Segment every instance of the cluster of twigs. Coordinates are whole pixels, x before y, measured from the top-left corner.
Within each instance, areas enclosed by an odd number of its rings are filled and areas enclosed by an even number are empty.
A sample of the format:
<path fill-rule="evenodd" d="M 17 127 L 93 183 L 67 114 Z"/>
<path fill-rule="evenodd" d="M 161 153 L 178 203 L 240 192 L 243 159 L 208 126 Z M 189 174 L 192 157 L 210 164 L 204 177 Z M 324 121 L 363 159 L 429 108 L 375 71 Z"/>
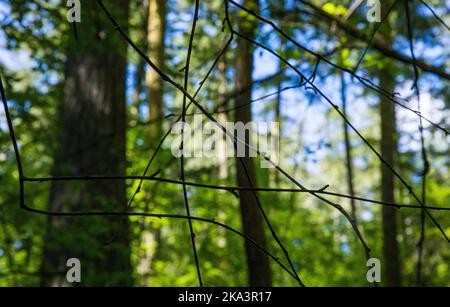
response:
<path fill-rule="evenodd" d="M 78 176 L 30 178 L 25 175 L 4 88 L 0 77 L 0 90 L 10 135 L 16 159 L 19 176 L 20 200 L 20 208 L 27 211 L 40 214 L 58 216 L 141 216 L 145 217 L 183 219 L 188 220 L 193 252 L 198 277 L 199 285 L 203 285 L 201 276 L 200 263 L 196 248 L 195 237 L 192 222 L 196 221 L 208 223 L 224 228 L 240 236 L 253 244 L 274 261 L 298 282 L 300 286 L 305 286 L 295 269 L 286 247 L 282 243 L 264 211 L 257 194 L 258 191 L 308 193 L 336 209 L 348 220 L 363 248 L 367 258 L 370 258 L 370 250 L 354 219 L 340 204 L 330 201 L 326 196 L 332 196 L 398 208 L 415 208 L 421 210 L 421 234 L 418 246 L 419 254 L 417 266 L 417 279 L 420 280 L 423 244 L 425 237 L 425 216 L 429 217 L 449 243 L 449 239 L 440 225 L 429 211 L 434 210 L 450 211 L 448 207 L 426 205 L 426 178 L 429 168 L 423 133 L 423 120 L 447 134 L 448 130 L 422 115 L 420 109 L 419 78 L 419 68 L 446 77 L 444 73 L 433 71 L 433 67 L 415 58 L 412 25 L 408 0 L 404 0 L 407 19 L 408 36 L 410 44 L 411 58 L 403 56 L 400 60 L 413 66 L 415 78 L 413 85 L 418 101 L 418 109 L 414 110 L 406 105 L 407 100 L 400 98 L 397 94 L 388 92 L 370 80 L 356 73 L 358 67 L 370 47 L 374 36 L 381 23 L 376 28 L 367 41 L 367 45 L 354 70 L 344 67 L 309 49 L 282 30 L 275 22 L 232 0 L 224 0 L 224 20 L 223 31 L 227 30 L 230 35 L 225 44 L 214 60 L 194 94 L 190 94 L 187 89 L 193 45 L 200 1 L 196 0 L 184 72 L 184 85 L 179 84 L 153 62 L 130 38 L 120 26 L 101 0 L 97 0 L 99 7 L 108 18 L 120 35 L 131 47 L 160 77 L 183 95 L 182 111 L 175 121 L 185 121 L 188 109 L 193 105 L 205 116 L 219 127 L 225 135 L 231 138 L 235 146 L 240 142 L 271 164 L 297 187 L 289 189 L 256 187 L 252 184 L 251 179 L 240 157 L 237 162 L 242 164 L 249 183 L 249 187 L 235 186 L 224 186 L 185 181 L 184 170 L 184 154 L 180 158 L 181 180 L 176 180 L 158 177 L 159 170 L 153 174 L 148 175 L 152 163 L 171 130 L 167 131 L 158 144 L 141 176 L 102 176 Z M 281 61 L 301 79 L 298 85 L 281 89 L 272 95 L 293 88 L 302 88 L 306 91 L 311 91 L 331 106 L 344 121 L 372 152 L 393 174 L 410 193 L 417 205 L 391 203 L 329 191 L 328 186 L 318 189 L 307 188 L 286 171 L 267 157 L 244 141 L 239 139 L 218 122 L 213 116 L 214 112 L 209 112 L 196 98 L 199 92 L 214 70 L 217 64 L 235 39 L 243 39 L 268 52 Z M 407 181 L 389 164 L 368 140 L 350 121 L 340 109 L 314 82 L 318 66 L 323 63 L 350 75 L 361 84 L 371 90 L 386 97 L 393 103 L 415 114 L 419 119 L 419 127 L 423 165 L 422 197 L 419 198 Z M 119 180 L 130 179 L 140 181 L 128 203 L 127 210 L 120 212 L 58 212 L 34 209 L 25 204 L 25 182 L 88 180 L 99 180 L 102 179 Z M 236 191 L 243 190 L 252 191 L 265 222 L 269 228 L 274 239 L 283 253 L 289 265 L 284 265 L 280 259 L 242 232 L 213 219 L 191 215 L 186 186 L 208 189 L 225 190 L 236 196 Z M 313 75 L 309 77 L 305 76 L 298 67 L 268 46 L 239 32 L 233 25 L 230 12 L 230 5 L 252 16 L 258 21 L 272 27 L 274 31 L 301 50 L 316 58 Z M 149 213 L 145 212 L 129 212 L 133 202 L 145 181 L 158 181 L 182 186 L 186 215 Z M 429 5 L 421 1 L 448 30 L 448 27 Z M 319 8 L 304 0 L 300 0 L 305 6 L 317 11 Z M 386 20 L 397 0 L 392 5 L 382 21 Z M 389 56 L 390 51 L 379 50 Z M 265 97 L 254 99 L 250 103 L 255 102 Z M 181 153 L 184 146 L 181 142 Z"/>

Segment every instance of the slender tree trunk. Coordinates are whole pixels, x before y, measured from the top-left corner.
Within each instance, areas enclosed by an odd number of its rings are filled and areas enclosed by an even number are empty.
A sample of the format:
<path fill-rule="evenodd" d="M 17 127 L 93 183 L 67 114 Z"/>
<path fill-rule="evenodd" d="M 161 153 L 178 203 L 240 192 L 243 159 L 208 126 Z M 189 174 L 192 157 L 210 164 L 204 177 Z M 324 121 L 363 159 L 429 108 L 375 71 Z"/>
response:
<path fill-rule="evenodd" d="M 401 284 L 399 249 L 397 238 L 397 215 L 396 208 L 383 206 L 382 210 L 383 226 L 383 250 L 385 274 L 385 278 L 387 286 L 400 286 Z M 395 158 L 397 145 L 396 138 L 396 129 L 395 106 L 393 103 L 384 97 L 380 98 L 381 130 L 381 154 L 386 162 L 395 167 Z M 381 198 L 383 202 L 395 203 L 394 190 L 394 176 L 391 170 L 383 164 L 381 168 Z M 390 91 L 394 90 L 394 77 L 387 72 L 380 73 L 380 86 Z"/>
<path fill-rule="evenodd" d="M 278 91 L 275 103 L 275 121 L 279 124 L 278 128 L 271 131 L 273 139 L 277 140 L 279 142 L 277 143 L 278 147 L 273 149 L 274 151 L 279 153 L 279 147 L 282 125 L 281 107 L 282 99 L 282 84 L 283 72 L 277 79 L 277 91 Z M 279 185 L 279 171 L 275 168 L 270 168 L 269 170 L 272 180 L 277 188 Z M 278 71 L 282 71 L 285 67 L 285 64 L 280 60 L 278 64 Z M 282 45 L 284 44 L 284 40 L 282 40 Z M 279 51 L 281 52 L 282 47 Z"/>
<path fill-rule="evenodd" d="M 383 263 L 385 280 L 387 286 L 401 286 L 401 276 L 399 246 L 397 239 L 397 215 L 396 208 L 392 207 L 383 206 L 382 210 L 383 228 Z M 384 159 L 390 166 L 395 167 L 397 148 L 397 142 L 395 104 L 382 95 L 380 95 L 381 137 L 381 154 Z M 381 169 L 381 196 L 383 202 L 395 203 L 394 188 L 394 174 L 386 165 L 382 164 Z M 379 86 L 391 93 L 395 91 L 395 77 L 386 63 L 379 73 Z M 381 33 L 389 47 L 392 45 L 392 30 L 388 20 L 381 29 Z M 383 2 L 383 12 L 387 12 L 388 3 Z"/>
<path fill-rule="evenodd" d="M 225 133 L 221 135 L 223 136 L 218 140 L 218 151 L 219 155 L 218 159 L 219 167 L 219 179 L 223 180 L 228 177 L 228 165 L 226 147 L 227 142 Z M 226 60 L 224 55 L 218 65 L 220 73 L 219 96 L 221 97 L 225 97 L 227 90 L 226 65 Z M 219 114 L 218 115 L 218 119 L 219 123 L 225 127 L 227 120 L 227 114 L 225 111 L 227 107 L 227 103 L 225 103 L 220 105 L 218 109 Z"/>
<path fill-rule="evenodd" d="M 353 168 L 352 147 L 350 142 L 349 129 L 347 124 L 344 119 L 343 124 L 344 136 L 345 148 L 346 160 L 347 180 L 347 184 L 349 193 L 352 197 L 355 196 L 354 190 L 353 175 Z M 341 75 L 341 97 L 343 109 L 343 113 L 346 118 L 347 116 L 347 110 L 346 87 L 345 76 L 343 72 Z M 356 205 L 354 199 L 350 199 L 351 209 L 351 213 L 352 219 L 356 222 L 357 220 Z"/>
<path fill-rule="evenodd" d="M 146 62 L 143 58 L 139 57 L 138 62 L 136 68 L 136 74 L 135 76 L 136 84 L 133 97 L 133 102 L 130 108 L 130 113 L 132 116 L 133 120 L 139 118 L 139 111 L 141 103 L 141 94 L 143 86 L 144 76 L 146 66 Z M 141 28 L 139 32 L 144 38 L 147 38 L 148 34 L 149 10 L 149 0 L 144 0 L 142 5 L 144 12 L 142 16 L 141 24 Z M 148 46 L 146 44 L 145 48 L 146 50 Z"/>
<path fill-rule="evenodd" d="M 131 114 L 133 118 L 137 119 L 139 116 L 139 110 L 141 103 L 141 98 L 140 96 L 142 88 L 143 78 L 145 67 L 145 61 L 141 59 L 140 58 L 136 68 L 136 86 L 133 97 L 133 102 L 130 109 L 130 114 Z"/>
<path fill-rule="evenodd" d="M 166 20 L 167 0 L 147 0 L 149 4 L 145 7 L 148 11 L 147 16 L 147 27 L 146 31 L 147 37 L 147 48 L 150 59 L 159 67 L 164 70 L 165 50 L 165 38 Z M 147 97 L 150 109 L 149 119 L 150 121 L 149 128 L 150 154 L 152 156 L 163 135 L 162 121 L 163 113 L 163 96 L 164 92 L 163 81 L 155 71 L 151 68 L 147 67 L 146 77 Z M 138 266 L 141 268 L 140 273 L 146 276 L 152 268 L 153 261 L 159 254 L 161 239 L 161 230 L 153 228 L 148 221 L 144 222 L 143 230 L 141 234 L 141 243 L 147 248 L 140 258 Z M 151 183 L 146 183 L 148 191 L 146 197 L 148 203 L 153 201 L 157 187 Z M 150 173 L 157 169 L 159 159 L 157 154 Z M 156 245 L 155 250 L 152 252 L 149 245 Z"/>
<path fill-rule="evenodd" d="M 125 106 L 126 62 L 127 44 L 123 42 L 105 17 L 98 13 L 99 9 L 94 1 L 86 1 L 82 5 L 83 21 L 77 25 L 79 38 L 76 42 L 72 37 L 68 47 L 65 72 L 64 101 L 60 109 L 61 129 L 59 136 L 59 148 L 55 154 L 55 163 L 53 172 L 55 176 L 72 175 L 125 175 L 125 135 L 126 117 Z M 45 239 L 42 271 L 50 273 L 58 271 L 59 275 L 43 274 L 42 284 L 56 286 L 69 285 L 66 280 L 66 263 L 69 258 L 78 258 L 81 263 L 81 284 L 102 286 L 131 285 L 131 273 L 129 235 L 129 222 L 120 217 L 49 217 L 47 234 Z M 124 180 L 98 180 L 89 182 L 77 181 L 63 181 L 53 182 L 51 189 L 50 210 L 60 212 L 102 211 L 123 211 L 126 206 L 126 189 Z M 127 28 L 128 12 L 128 0 L 118 0 L 107 4 L 123 27 Z M 82 150 L 90 147 L 91 144 L 96 144 L 96 150 Z M 81 152 L 75 157 L 72 152 Z"/>
<path fill-rule="evenodd" d="M 276 147 L 271 150 L 275 151 L 279 156 L 280 152 L 280 148 L 282 128 L 282 117 L 281 113 L 282 95 L 282 90 L 284 74 L 284 69 L 286 68 L 286 64 L 282 60 L 278 60 L 278 70 L 279 74 L 276 78 L 277 94 L 275 104 L 275 120 L 278 124 L 278 129 L 271 131 L 273 139 L 277 140 Z M 269 170 L 270 178 L 269 182 L 273 182 L 275 185 L 275 187 L 279 187 L 280 180 L 280 176 L 279 171 L 275 168 L 270 168 Z M 284 11 L 286 2 L 285 0 L 281 0 L 277 2 L 279 3 L 274 3 L 275 7 L 271 9 L 275 11 L 280 8 Z M 284 37 L 280 37 L 280 46 L 278 50 L 278 54 L 283 54 L 284 48 L 286 43 L 286 39 Z M 279 159 L 282 157 L 278 157 L 278 161 Z"/>
<path fill-rule="evenodd" d="M 243 232 L 261 245 L 266 246 L 262 215 L 257 205 L 256 199 L 252 191 L 240 191 L 239 195 Z M 245 243 L 250 286 L 271 286 L 271 272 L 268 257 L 252 244 L 246 241 Z M 253 47 L 251 43 L 243 39 L 239 39 L 237 48 L 236 71 L 236 86 L 238 90 L 246 87 L 252 82 L 253 60 Z M 240 161 L 236 160 L 237 174 L 237 182 L 239 186 L 245 186 L 256 185 L 256 176 L 254 160 L 247 155 Z M 236 122 L 249 123 L 252 119 L 250 103 L 251 97 L 251 90 L 247 90 L 240 94 L 236 98 L 236 105 L 235 118 Z M 239 19 L 239 31 L 248 37 L 254 37 L 254 23 L 243 17 Z M 258 1 L 244 1 L 244 5 L 258 12 Z M 251 143 L 249 139 L 251 137 L 251 133 L 246 143 Z"/>
<path fill-rule="evenodd" d="M 148 29 L 147 41 L 148 45 L 149 56 L 155 64 L 164 71 L 165 44 L 164 43 L 166 23 L 166 13 L 167 5 L 166 0 L 149 0 Z M 146 75 L 146 82 L 148 89 L 148 99 L 150 106 L 150 123 L 151 121 L 150 138 L 152 144 L 151 148 L 154 149 L 162 137 L 162 127 L 161 122 L 163 103 L 163 81 L 154 70 L 149 68 Z M 153 124 L 154 120 L 157 122 Z"/>

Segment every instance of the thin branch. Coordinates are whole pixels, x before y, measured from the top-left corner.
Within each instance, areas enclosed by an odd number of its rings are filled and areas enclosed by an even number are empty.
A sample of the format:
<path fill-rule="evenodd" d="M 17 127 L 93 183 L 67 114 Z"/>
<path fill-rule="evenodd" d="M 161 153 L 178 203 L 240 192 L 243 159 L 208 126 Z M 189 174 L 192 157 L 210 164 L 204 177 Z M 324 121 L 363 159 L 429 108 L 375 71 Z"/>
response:
<path fill-rule="evenodd" d="M 445 22 L 441 17 L 439 17 L 433 8 L 423 0 L 419 0 L 423 5 L 427 7 L 427 8 L 440 23 L 449 31 L 450 31 L 450 26 L 447 24 Z"/>
<path fill-rule="evenodd" d="M 23 182 L 44 182 L 57 181 L 100 180 L 132 180 L 153 181 L 174 184 L 184 184 L 188 186 L 210 189 L 223 190 L 233 193 L 240 190 L 252 190 L 264 192 L 278 192 L 301 193 L 313 193 L 339 197 L 341 198 L 352 199 L 364 202 L 393 207 L 399 208 L 411 208 L 422 209 L 422 205 L 412 205 L 386 202 L 367 198 L 329 191 L 327 190 L 328 186 L 317 189 L 281 188 L 259 187 L 228 186 L 207 184 L 195 182 L 184 181 L 166 178 L 155 177 L 159 172 L 158 170 L 155 174 L 148 176 L 135 176 L 131 175 L 125 176 L 117 176 L 111 175 L 105 176 L 95 175 L 73 176 L 47 177 L 24 177 Z M 426 208 L 430 210 L 445 211 L 450 211 L 450 207 L 436 206 L 427 206 Z"/>
<path fill-rule="evenodd" d="M 395 6 L 398 0 L 395 0 L 388 9 L 386 13 L 382 18 L 380 22 L 376 24 L 375 28 L 371 34 L 367 42 L 367 44 L 362 53 L 353 70 L 355 74 L 366 55 L 366 54 L 369 49 L 372 45 L 376 34 L 383 24 L 388 18 L 390 14 Z"/>
<path fill-rule="evenodd" d="M 446 128 L 439 125 L 433 122 L 424 116 L 419 112 L 410 108 L 404 104 L 399 101 L 400 98 L 395 94 L 389 92 L 381 88 L 370 80 L 355 73 L 351 70 L 347 68 L 341 66 L 329 60 L 325 57 L 309 49 L 297 41 L 287 34 L 272 21 L 258 14 L 239 4 L 232 0 L 226 0 L 234 5 L 239 8 L 263 22 L 269 25 L 277 32 L 296 46 L 324 62 L 337 69 L 349 74 L 353 77 L 357 79 L 362 84 L 368 88 L 384 96 L 392 102 L 424 119 L 426 121 L 438 129 L 442 131 L 448 136 L 450 133 Z M 309 3 L 303 0 L 299 0 L 302 2 L 322 12 L 320 9 Z M 329 16 L 334 19 L 339 20 L 332 15 Z M 450 81 L 450 73 L 448 78 Z M 325 12 L 322 13 L 330 15 Z M 405 101 L 405 103 L 409 101 Z"/>
<path fill-rule="evenodd" d="M 354 126 L 345 116 L 336 104 L 320 90 L 320 89 L 304 76 L 302 72 L 294 66 L 287 60 L 276 52 L 262 44 L 252 39 L 233 30 L 234 33 L 238 36 L 249 41 L 265 50 L 284 62 L 301 77 L 308 83 L 309 87 L 304 87 L 307 89 L 311 89 L 325 100 L 339 115 L 367 146 L 379 159 L 397 178 L 408 190 L 415 200 L 420 204 L 422 204 L 422 202 L 414 192 L 412 188 L 400 174 L 389 164 L 373 146 Z M 442 234 L 449 244 L 450 240 L 443 229 L 427 209 L 424 209 L 432 221 Z M 231 0 L 224 0 L 230 2 L 259 19 L 265 19 L 262 17 L 258 17 L 259 15 L 251 10 L 242 6 Z M 284 34 L 287 39 L 294 41 L 288 35 Z M 276 27 L 272 22 L 268 21 L 266 22 Z M 280 33 L 285 33 L 280 30 Z"/>
<path fill-rule="evenodd" d="M 186 65 L 184 72 L 184 90 L 187 91 L 189 75 L 190 63 L 191 56 L 195 32 L 198 16 L 199 4 L 199 0 L 195 0 L 195 5 L 194 14 L 189 42 L 187 53 Z M 187 216 L 190 217 L 190 211 L 186 187 L 184 183 L 185 179 L 184 164 L 184 126 L 182 126 L 181 133 L 181 143 L 180 147 L 181 153 L 180 161 L 181 173 L 181 181 L 183 181 L 182 187 L 183 189 L 184 202 Z M 198 279 L 200 287 L 203 287 L 200 268 L 196 246 L 195 239 L 195 235 L 192 224 L 192 220 L 188 219 L 189 228 L 192 246 Z M 182 114 L 182 124 L 186 123 L 185 122 L 186 116 L 186 94 L 183 95 Z"/>
<path fill-rule="evenodd" d="M 264 159 L 276 167 L 281 171 L 281 168 L 277 166 L 268 158 L 262 155 L 258 150 L 253 148 L 246 143 L 235 136 L 218 122 L 215 118 L 211 116 L 199 102 L 184 89 L 185 88 L 173 80 L 163 71 L 156 65 L 150 59 L 129 37 L 118 24 L 117 22 L 103 4 L 102 0 L 97 0 L 97 2 L 100 6 L 103 11 L 111 21 L 115 28 L 120 34 L 128 43 L 140 56 L 144 58 L 147 63 L 157 72 L 164 81 L 170 84 L 178 90 L 190 100 L 198 109 L 204 113 L 206 117 L 216 124 L 220 129 L 234 140 L 236 147 L 236 142 L 240 142 L 244 144 L 248 148 L 256 152 L 258 155 L 263 156 Z M 286 250 L 282 247 L 284 253 L 290 263 L 291 262 Z M 302 285 L 301 279 L 296 278 L 300 285 Z M 293 275 L 297 275 L 295 271 Z M 315 196 L 319 198 L 319 196 Z"/>
<path fill-rule="evenodd" d="M 179 215 L 175 214 L 167 214 L 151 213 L 129 212 L 128 211 L 122 212 L 111 212 L 107 211 L 97 212 L 57 212 L 42 210 L 31 208 L 25 205 L 22 209 L 29 212 L 50 216 L 76 217 L 85 216 L 135 216 L 150 217 L 162 219 L 162 218 L 183 219 L 194 220 L 212 224 L 223 228 L 236 234 L 255 245 L 259 249 L 265 254 L 275 261 L 280 267 L 290 275 L 295 278 L 292 272 L 284 265 L 280 262 L 278 257 L 276 257 L 255 241 L 249 237 L 237 230 L 225 224 L 218 222 L 214 219 L 203 218 L 203 217 Z"/>
<path fill-rule="evenodd" d="M 450 73 L 447 72 L 439 67 L 429 64 L 422 60 L 414 60 L 409 57 L 402 54 L 392 49 L 385 46 L 382 42 L 378 41 L 374 41 L 373 46 L 376 49 L 386 56 L 390 57 L 406 64 L 412 65 L 415 64 L 419 67 L 424 71 L 435 74 L 436 75 L 447 80 L 450 80 Z M 367 37 L 363 32 L 348 25 L 335 16 L 324 11 L 319 7 L 305 0 L 298 0 L 312 9 L 328 19 L 334 22 L 343 30 L 348 34 L 358 39 L 366 41 Z"/>
<path fill-rule="evenodd" d="M 419 129 L 421 148 L 421 154 L 423 166 L 422 177 L 422 207 L 426 206 L 426 177 L 429 171 L 430 167 L 427 155 L 424 138 L 423 131 L 423 124 L 421 118 L 419 118 Z M 420 237 L 417 245 L 418 251 L 418 258 L 416 268 L 417 275 L 416 276 L 416 284 L 420 286 L 421 280 L 422 263 L 424 240 L 425 242 L 425 208 L 421 212 L 420 218 L 421 224 Z M 409 6 L 409 0 L 404 0 L 404 4 L 406 15 L 407 28 L 409 45 L 411 56 L 415 60 L 413 27 L 412 25 L 411 14 Z M 419 113 L 421 109 L 420 99 L 419 80 L 419 72 L 416 66 L 417 65 L 413 65 L 414 71 L 414 77 L 412 89 L 414 89 L 417 98 L 417 102 Z"/>

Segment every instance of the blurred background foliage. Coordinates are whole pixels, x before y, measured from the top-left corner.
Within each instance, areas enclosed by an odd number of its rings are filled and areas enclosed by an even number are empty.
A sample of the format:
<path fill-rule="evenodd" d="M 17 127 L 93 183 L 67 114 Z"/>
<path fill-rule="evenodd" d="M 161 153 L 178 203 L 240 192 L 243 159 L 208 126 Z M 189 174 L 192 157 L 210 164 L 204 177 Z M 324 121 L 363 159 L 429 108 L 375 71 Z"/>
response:
<path fill-rule="evenodd" d="M 72 26 L 67 22 L 65 1 L 48 1 L 0 0 L 0 68 L 27 177 L 51 176 L 58 128 L 57 115 L 64 84 L 65 48 L 73 37 Z M 304 193 L 283 193 L 261 192 L 260 197 L 270 220 L 288 249 L 297 271 L 308 286 L 367 286 L 366 274 L 367 270 L 364 252 L 347 220 L 335 209 Z M 295 88 L 252 103 L 254 120 L 274 120 L 277 97 L 281 100 L 281 166 L 311 189 L 329 185 L 329 190 L 348 194 L 344 136 L 342 119 L 317 95 L 302 88 Z M 40 284 L 42 255 L 47 218 L 19 210 L 18 174 L 3 110 L 0 119 L 0 286 L 34 286 Z M 193 286 L 198 284 L 186 220 L 130 217 L 133 273 L 134 284 L 145 286 Z M 348 35 L 333 23 L 311 11 L 299 1 L 288 0 L 282 1 L 260 0 L 260 11 L 298 41 L 332 61 L 352 69 L 366 44 Z M 167 116 L 156 122 L 149 121 L 149 96 L 143 81 L 137 82 L 141 61 L 136 53 L 129 49 L 127 72 L 127 175 L 142 175 L 156 141 L 149 138 L 149 129 L 160 123 L 165 132 L 180 112 L 182 94 L 165 84 L 163 114 Z M 247 268 L 243 238 L 211 224 L 194 222 L 199 259 L 205 286 L 247 286 Z M 230 35 L 227 28 L 222 32 L 225 14 L 223 0 L 200 1 L 199 19 L 193 48 L 189 92 L 194 91 Z M 170 0 L 166 2 L 165 69 L 173 79 L 182 84 L 184 75 L 183 71 L 194 7 L 193 0 Z M 450 157 L 449 136 L 425 122 L 425 137 L 431 168 L 427 181 L 427 205 L 447 206 L 450 202 Z M 418 57 L 448 72 L 450 33 L 417 1 L 413 1 L 414 17 L 414 34 Z M 416 115 L 397 107 L 398 170 L 420 196 L 422 165 Z M 377 94 L 347 75 L 348 117 L 368 140 L 379 150 L 380 128 Z M 239 200 L 230 192 L 187 187 L 192 215 L 214 219 L 241 230 Z M 450 286 L 450 249 L 439 231 L 427 217 L 423 262 L 423 284 L 430 286 Z M 299 77 L 260 47 L 254 50 L 254 83 L 252 97 L 257 98 L 299 83 Z M 414 286 L 416 277 L 417 245 L 420 232 L 420 210 L 404 208 L 398 210 L 398 237 L 403 285 Z M 132 206 L 132 211 L 185 214 L 181 185 L 145 181 Z M 353 151 L 355 195 L 376 199 L 380 199 L 380 162 L 361 140 L 351 131 L 350 141 Z M 450 129 L 449 81 L 430 73 L 422 73 L 420 80 L 423 114 Z M 370 48 L 357 73 L 377 82 L 377 70 L 388 68 L 396 83 L 395 90 L 405 97 L 412 96 L 411 84 L 414 77 L 412 66 L 392 59 Z M 280 53 L 309 76 L 314 72 L 316 59 L 282 37 L 266 24 L 253 21 L 258 30 L 256 39 Z M 381 206 L 356 201 L 358 223 L 374 257 L 383 260 Z M 220 179 L 218 159 L 186 158 L 186 180 L 212 184 L 235 185 L 234 159 L 227 159 L 228 177 Z M 315 84 L 339 105 L 341 72 L 321 62 L 316 71 Z M 147 16 L 144 1 L 131 0 L 129 32 L 133 41 L 145 49 Z M 197 98 L 210 111 L 215 110 L 226 96 L 220 92 L 222 76 L 217 68 L 204 85 Z M 170 151 L 172 136 L 168 136 L 149 174 L 161 168 L 160 177 L 180 179 L 179 164 Z M 394 50 L 409 56 L 404 8 L 400 5 L 392 14 Z M 48 209 L 51 185 L 47 183 L 26 183 L 26 202 L 34 208 Z M 284 176 L 276 177 L 271 170 L 257 167 L 258 186 L 294 188 Z M 224 56 L 226 93 L 233 93 L 234 87 L 236 40 Z M 344 16 L 352 1 L 309 0 L 333 16 Z M 366 22 L 364 3 L 345 23 L 367 35 L 378 25 Z M 271 261 L 274 286 L 296 286 L 296 281 Z M 445 21 L 450 22 L 449 2 L 427 1 Z M 396 202 L 404 204 L 416 204 L 405 188 L 398 184 L 395 188 Z M 450 220 L 447 211 L 433 211 L 434 216 L 450 235 Z M 285 263 L 282 252 L 266 230 L 268 249 Z M 126 180 L 129 199 L 140 183 L 136 180 Z M 350 210 L 349 199 L 331 199 Z M 230 5 L 232 19 L 236 20 L 237 8 Z M 416 109 L 415 99 L 410 99 L 409 106 Z M 199 112 L 194 106 L 187 113 Z M 86 241 L 72 243 L 83 246 Z"/>

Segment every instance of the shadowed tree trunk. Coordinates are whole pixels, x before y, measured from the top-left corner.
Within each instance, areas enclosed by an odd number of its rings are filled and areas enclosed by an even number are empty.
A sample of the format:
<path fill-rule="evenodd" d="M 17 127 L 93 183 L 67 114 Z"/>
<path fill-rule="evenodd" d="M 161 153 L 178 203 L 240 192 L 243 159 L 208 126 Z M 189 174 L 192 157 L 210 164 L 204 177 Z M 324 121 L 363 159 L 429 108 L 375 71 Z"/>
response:
<path fill-rule="evenodd" d="M 352 147 L 350 142 L 349 129 L 348 124 L 343 120 L 344 139 L 345 147 L 346 162 L 347 178 L 347 184 L 349 193 L 353 198 L 355 195 L 354 191 L 353 174 L 353 168 Z M 344 73 L 341 73 L 341 97 L 343 113 L 347 119 L 347 102 L 346 84 L 345 77 Z M 356 205 L 354 199 L 350 199 L 351 209 L 351 213 L 352 219 L 356 222 L 357 220 Z"/>
<path fill-rule="evenodd" d="M 399 249 L 399 245 L 397 239 L 397 215 L 396 208 L 392 207 L 382 206 L 383 232 L 383 255 L 384 279 L 387 286 L 401 286 L 401 281 Z M 381 154 L 385 161 L 394 168 L 396 163 L 397 143 L 395 104 L 382 95 L 379 95 L 380 105 L 381 127 Z M 395 203 L 394 191 L 394 175 L 388 167 L 382 164 L 381 169 L 381 198 L 383 202 Z M 379 74 L 379 86 L 392 94 L 395 90 L 395 77 L 390 68 L 389 63 L 385 63 Z M 391 47 L 392 43 L 392 30 L 388 20 L 380 30 L 388 46 Z M 386 13 L 389 3 L 383 2 L 382 11 Z"/>
<path fill-rule="evenodd" d="M 385 274 L 384 274 L 387 286 L 400 286 L 401 284 L 399 249 L 397 238 L 397 215 L 396 208 L 392 207 L 383 206 L 382 210 L 383 226 L 383 251 Z M 396 138 L 396 130 L 395 107 L 394 103 L 385 98 L 380 98 L 381 128 L 381 154 L 386 162 L 393 166 L 395 165 L 395 158 L 397 145 Z M 394 189 L 394 176 L 388 166 L 382 165 L 381 170 L 381 201 L 395 204 Z M 383 89 L 393 90 L 394 78 L 389 73 L 382 72 L 380 75 L 381 80 L 380 85 Z"/>
<path fill-rule="evenodd" d="M 125 127 L 126 123 L 125 102 L 126 57 L 127 45 L 119 37 L 110 23 L 99 11 L 95 1 L 84 1 L 82 5 L 82 22 L 77 24 L 79 40 L 69 37 L 65 71 L 64 100 L 60 108 L 61 131 L 59 131 L 59 146 L 55 155 L 55 163 L 53 171 L 55 176 L 74 175 L 125 175 Z M 66 263 L 69 258 L 78 258 L 81 263 L 81 284 L 102 286 L 131 285 L 131 272 L 129 238 L 129 221 L 120 217 L 49 217 L 48 230 L 45 240 L 42 272 L 63 272 L 57 275 L 44 274 L 41 284 L 56 286 L 69 285 L 66 280 Z M 126 189 L 124 180 L 97 180 L 95 181 L 63 181 L 53 182 L 51 189 L 50 210 L 60 212 L 102 211 L 123 211 L 126 206 Z M 121 25 L 126 29 L 128 16 L 128 0 L 117 0 L 106 4 Z"/>
<path fill-rule="evenodd" d="M 228 164 L 226 148 L 226 135 L 222 134 L 218 142 L 218 149 L 217 151 L 219 155 L 218 159 L 219 169 L 219 179 L 227 179 L 228 175 Z M 225 97 L 227 90 L 226 65 L 226 59 L 224 55 L 218 64 L 218 68 L 220 72 L 219 87 L 219 93 L 220 97 Z M 221 104 L 218 109 L 218 121 L 224 126 L 226 126 L 227 118 L 228 116 L 226 110 L 228 103 L 225 100 L 225 103 Z"/>
<path fill-rule="evenodd" d="M 143 58 L 139 57 L 138 62 L 136 66 L 136 72 L 135 76 L 136 84 L 134 92 L 133 103 L 130 108 L 130 114 L 135 118 L 139 118 L 139 110 L 141 103 L 141 92 L 143 87 L 144 75 L 146 66 L 146 62 Z M 148 36 L 149 9 L 149 0 L 144 0 L 142 5 L 144 12 L 142 15 L 141 27 L 139 33 L 141 36 L 142 34 L 144 38 Z M 148 47 L 146 44 L 146 50 Z"/>
<path fill-rule="evenodd" d="M 252 191 L 246 191 L 240 190 L 239 195 L 243 232 L 261 245 L 266 246 L 262 215 L 257 205 L 256 199 Z M 245 243 L 250 286 L 271 286 L 271 271 L 267 256 L 251 243 L 247 241 Z M 236 86 L 238 91 L 252 83 L 253 59 L 253 48 L 252 43 L 243 39 L 239 39 L 237 48 L 236 71 Z M 237 174 L 237 182 L 239 186 L 249 186 L 252 184 L 256 186 L 256 176 L 254 160 L 247 155 L 241 161 L 238 158 L 236 162 Z M 249 123 L 252 119 L 251 108 L 250 104 L 251 96 L 251 90 L 247 90 L 236 97 L 236 105 L 235 118 L 236 122 Z M 239 31 L 248 37 L 252 38 L 255 34 L 255 23 L 244 17 L 240 17 L 238 23 Z M 250 8 L 254 11 L 258 11 L 258 1 L 244 1 L 244 5 Z M 251 144 L 249 139 L 252 135 L 250 134 L 246 141 Z M 249 175 L 251 182 L 248 179 L 247 174 Z"/>

